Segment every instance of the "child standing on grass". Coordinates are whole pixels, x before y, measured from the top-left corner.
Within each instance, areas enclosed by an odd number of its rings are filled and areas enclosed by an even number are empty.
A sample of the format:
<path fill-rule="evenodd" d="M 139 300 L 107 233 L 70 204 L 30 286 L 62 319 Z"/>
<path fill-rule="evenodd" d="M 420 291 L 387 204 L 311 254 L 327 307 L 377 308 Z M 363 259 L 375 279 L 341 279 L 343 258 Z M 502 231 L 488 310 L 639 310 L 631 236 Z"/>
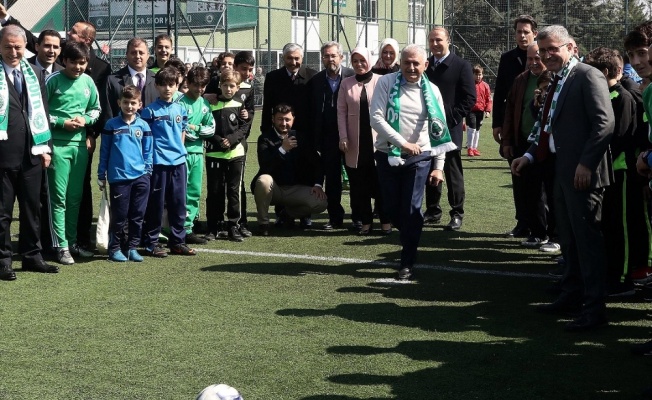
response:
<path fill-rule="evenodd" d="M 224 193 L 226 193 L 227 204 L 226 215 L 228 220 L 226 226 L 228 238 L 233 241 L 242 242 L 244 238 L 240 232 L 238 223 L 241 217 L 241 202 L 240 197 L 244 168 L 245 150 L 242 142 L 247 132 L 247 125 L 240 115 L 245 105 L 233 98 L 239 89 L 241 79 L 239 73 L 228 69 L 220 74 L 220 93 L 217 104 L 211 106 L 216 125 L 215 136 L 206 140 L 207 197 L 206 202 L 206 210 L 208 230 L 207 239 L 214 239 L 219 236 L 225 212 L 224 199 Z"/>
<path fill-rule="evenodd" d="M 488 84 L 483 81 L 483 68 L 476 64 L 473 68 L 475 78 L 476 98 L 476 102 L 471 111 L 467 117 L 467 156 L 479 156 L 481 155 L 477 148 L 478 146 L 480 130 L 483 118 L 489 117 L 492 109 L 492 101 L 490 88 Z"/>
<path fill-rule="evenodd" d="M 141 116 L 150 126 L 153 138 L 153 169 L 150 184 L 149 199 L 145 215 L 142 244 L 147 255 L 154 257 L 167 257 L 167 252 L 158 242 L 160 233 L 164 205 L 167 209 L 170 232 L 168 246 L 171 254 L 186 255 L 196 255 L 196 251 L 188 247 L 185 242 L 186 233 L 184 226 L 186 215 L 186 189 L 187 179 L 186 156 L 187 152 L 184 143 L 184 133 L 187 129 L 187 112 L 185 106 L 172 101 L 178 88 L 178 71 L 171 67 L 164 67 L 155 75 L 155 84 L 160 98 L 142 110 Z"/>
<path fill-rule="evenodd" d="M 186 164 L 188 172 L 186 205 L 187 209 L 187 215 L 185 219 L 186 244 L 205 244 L 207 240 L 193 232 L 194 222 L 199 213 L 199 206 L 203 177 L 204 161 L 203 157 L 204 141 L 215 134 L 215 122 L 208 102 L 202 97 L 210 80 L 210 71 L 203 67 L 194 67 L 188 73 L 186 79 L 188 86 L 188 91 L 176 101 L 186 107 L 188 115 L 188 126 L 185 138 L 185 146 L 187 151 Z"/>
<path fill-rule="evenodd" d="M 254 104 L 255 90 L 253 84 L 253 72 L 255 64 L 255 58 L 251 51 L 240 51 L 235 55 L 234 62 L 234 69 L 240 74 L 241 82 L 240 87 L 234 98 L 244 104 L 244 108 L 240 116 L 244 120 L 247 127 L 245 137 L 242 141 L 245 152 L 245 158 L 242 165 L 246 166 L 246 154 L 248 150 L 247 140 L 250 134 L 252 124 L 255 110 L 255 102 Z M 240 234 L 244 237 L 249 237 L 253 235 L 248 228 L 246 198 L 246 192 L 244 182 L 241 185 L 242 190 L 240 194 L 241 200 L 241 220 L 238 222 Z"/>
<path fill-rule="evenodd" d="M 88 161 L 89 153 L 86 142 L 86 126 L 94 124 L 99 117 L 101 111 L 97 89 L 92 78 L 84 73 L 90 58 L 90 48 L 84 44 L 71 41 L 64 47 L 62 58 L 65 68 L 49 75 L 46 81 L 53 144 L 52 165 L 47 170 L 50 193 L 52 244 L 56 249 L 58 262 L 65 265 L 71 265 L 75 262 L 72 255 L 91 258 L 94 254 L 77 245 L 77 224 L 82 192 L 82 184 Z"/>
<path fill-rule="evenodd" d="M 110 224 L 109 259 L 118 262 L 133 261 L 140 262 L 144 260 L 136 248 L 140 243 L 144 216 L 148 198 L 153 159 L 152 133 L 148 124 L 138 116 L 137 112 L 142 106 L 140 89 L 130 85 L 123 89 L 119 99 L 121 114 L 107 121 L 102 134 L 98 172 L 98 183 L 100 190 L 104 190 L 108 179 L 110 186 L 110 205 L 111 213 Z M 128 238 L 125 237 L 125 226 L 128 226 Z M 127 244 L 125 251 L 121 248 L 123 243 Z"/>

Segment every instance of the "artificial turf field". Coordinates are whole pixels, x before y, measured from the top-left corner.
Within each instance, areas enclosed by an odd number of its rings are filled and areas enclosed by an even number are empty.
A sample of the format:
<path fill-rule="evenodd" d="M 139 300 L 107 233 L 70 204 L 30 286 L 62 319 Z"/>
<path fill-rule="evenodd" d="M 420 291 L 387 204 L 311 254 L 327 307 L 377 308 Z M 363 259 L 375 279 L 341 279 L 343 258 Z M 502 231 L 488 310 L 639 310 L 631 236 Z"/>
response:
<path fill-rule="evenodd" d="M 630 356 L 629 344 L 650 339 L 650 294 L 642 288 L 635 297 L 609 302 L 610 326 L 592 333 L 572 334 L 563 332 L 564 319 L 533 313 L 533 305 L 555 298 L 544 290 L 551 284 L 545 273 L 554 267 L 551 256 L 521 247 L 517 240 L 501 236 L 514 225 L 510 175 L 489 134 L 490 121 L 486 121 L 479 148 L 484 156 L 464 160 L 467 197 L 465 222 L 461 232 L 444 232 L 441 226 L 426 226 L 421 242 L 419 280 L 412 284 L 392 285 L 392 264 L 399 259 L 398 235 L 359 237 L 346 230 L 273 231 L 271 237 L 252 237 L 240 243 L 219 240 L 202 247 L 198 257 L 146 258 L 144 263 L 112 263 L 100 256 L 63 268 L 57 276 L 21 272 L 16 261 L 18 280 L 0 283 L 0 399 L 193 399 L 202 388 L 214 383 L 226 383 L 239 389 L 246 400 L 506 399 L 636 399 L 643 388 L 652 384 L 652 359 Z M 253 130 L 247 169 L 247 184 L 257 170 Z M 249 215 L 256 229 L 253 198 L 249 195 Z M 324 213 L 313 218 L 317 228 L 328 220 Z M 348 192 L 342 201 L 348 209 Z"/>

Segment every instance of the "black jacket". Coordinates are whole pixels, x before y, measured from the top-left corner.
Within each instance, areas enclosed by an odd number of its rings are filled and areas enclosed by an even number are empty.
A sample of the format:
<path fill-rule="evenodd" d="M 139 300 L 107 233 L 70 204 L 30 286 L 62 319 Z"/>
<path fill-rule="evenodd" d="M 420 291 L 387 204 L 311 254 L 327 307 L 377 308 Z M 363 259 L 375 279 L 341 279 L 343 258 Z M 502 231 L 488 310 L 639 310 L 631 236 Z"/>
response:
<path fill-rule="evenodd" d="M 120 109 L 118 102 L 122 89 L 128 85 L 133 85 L 133 80 L 127 66 L 124 67 L 108 77 L 107 81 L 105 98 L 106 98 L 107 109 L 106 116 L 107 120 L 119 115 Z M 157 99 L 159 96 L 155 86 L 154 73 L 147 68 L 145 73 L 146 79 L 144 89 L 143 102 L 142 107 L 146 107 Z"/>
<path fill-rule="evenodd" d="M 322 70 L 311 78 L 308 83 L 308 87 L 310 99 L 310 133 L 317 149 L 320 153 L 325 142 L 338 146 L 339 141 L 339 137 L 337 121 L 337 106 L 339 89 L 333 92 L 327 79 L 327 70 Z M 341 80 L 356 74 L 351 68 L 341 67 Z"/>
<path fill-rule="evenodd" d="M 426 74 L 430 81 L 438 87 L 442 95 L 446 116 L 447 124 L 451 134 L 452 140 L 459 148 L 462 148 L 462 122 L 475 104 L 476 98 L 475 82 L 472 70 L 471 64 L 467 61 L 452 53 L 450 53 L 435 69 L 433 56 L 429 60 L 429 65 L 426 70 Z"/>
<path fill-rule="evenodd" d="M 271 175 L 276 184 L 283 186 L 303 185 L 310 186 L 323 183 L 320 156 L 314 148 L 309 145 L 310 141 L 305 134 L 293 130 L 289 133 L 297 138 L 297 147 L 285 154 L 279 151 L 282 141 L 273 127 L 259 136 L 257 149 L 259 169 L 251 184 L 251 189 L 253 193 L 255 183 L 259 176 L 266 174 Z"/>
<path fill-rule="evenodd" d="M 493 111 L 492 128 L 502 127 L 505 113 L 505 102 L 512 85 L 517 76 L 526 71 L 526 63 L 527 51 L 517 47 L 502 54 L 500 60 L 495 86 L 493 100 Z"/>
<path fill-rule="evenodd" d="M 296 79 L 293 82 L 288 74 L 287 70 L 284 66 L 266 74 L 263 92 L 263 106 L 261 124 L 261 133 L 266 131 L 272 128 L 272 111 L 275 106 L 282 103 L 290 105 L 294 110 L 294 114 L 295 118 L 293 126 L 299 131 L 305 131 L 309 129 L 309 96 L 307 82 L 318 72 L 302 65 L 298 71 Z"/>
<path fill-rule="evenodd" d="M 7 83 L 9 98 L 9 103 L 7 108 L 9 117 L 7 129 L 8 135 L 8 139 L 0 142 L 0 168 L 15 168 L 21 165 L 23 161 L 28 160 L 33 166 L 42 162 L 40 156 L 31 154 L 31 148 L 33 144 L 27 112 L 26 100 L 24 104 L 7 76 L 4 77 Z M 46 116 L 49 112 L 47 98 L 47 92 L 42 74 L 42 69 L 34 65 L 31 65 L 38 78 L 40 87 L 41 96 Z M 50 141 L 48 145 L 52 150 L 52 142 Z"/>

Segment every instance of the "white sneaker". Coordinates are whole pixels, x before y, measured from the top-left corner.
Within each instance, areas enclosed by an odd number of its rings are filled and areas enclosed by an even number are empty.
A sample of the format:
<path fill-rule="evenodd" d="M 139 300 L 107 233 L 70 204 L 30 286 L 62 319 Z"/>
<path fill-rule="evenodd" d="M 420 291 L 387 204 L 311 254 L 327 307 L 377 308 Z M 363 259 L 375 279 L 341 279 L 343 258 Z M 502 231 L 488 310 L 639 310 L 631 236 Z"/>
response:
<path fill-rule="evenodd" d="M 57 260 L 60 264 L 67 265 L 73 265 L 75 262 L 71 255 L 70 250 L 66 247 L 62 248 L 57 249 Z"/>
<path fill-rule="evenodd" d="M 559 244 L 554 242 L 549 242 L 539 247 L 539 251 L 544 252 L 552 253 L 553 252 L 557 252 L 561 249 Z"/>
<path fill-rule="evenodd" d="M 73 244 L 70 248 L 70 253 L 73 255 L 79 256 L 85 258 L 89 258 L 94 256 L 94 253 L 85 249 L 77 244 Z"/>

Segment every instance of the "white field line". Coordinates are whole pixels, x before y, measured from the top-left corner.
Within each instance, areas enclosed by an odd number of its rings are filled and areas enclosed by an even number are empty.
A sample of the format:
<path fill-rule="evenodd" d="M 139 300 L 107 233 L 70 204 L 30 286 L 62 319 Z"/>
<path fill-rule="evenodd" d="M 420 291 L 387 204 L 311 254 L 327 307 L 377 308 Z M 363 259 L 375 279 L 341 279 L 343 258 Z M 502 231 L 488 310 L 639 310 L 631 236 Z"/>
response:
<path fill-rule="evenodd" d="M 307 261 L 317 261 L 339 263 L 362 264 L 366 264 L 382 266 L 392 268 L 397 268 L 400 264 L 396 262 L 377 260 L 370 260 L 342 257 L 329 257 L 304 254 L 271 253 L 267 252 L 240 251 L 228 250 L 204 249 L 196 248 L 197 252 L 219 254 L 261 257 L 269 258 L 269 257 Z M 505 276 L 526 278 L 551 279 L 549 275 L 543 274 L 520 272 L 502 271 L 441 266 L 425 264 L 416 264 L 415 269 L 429 270 L 484 275 Z"/>

